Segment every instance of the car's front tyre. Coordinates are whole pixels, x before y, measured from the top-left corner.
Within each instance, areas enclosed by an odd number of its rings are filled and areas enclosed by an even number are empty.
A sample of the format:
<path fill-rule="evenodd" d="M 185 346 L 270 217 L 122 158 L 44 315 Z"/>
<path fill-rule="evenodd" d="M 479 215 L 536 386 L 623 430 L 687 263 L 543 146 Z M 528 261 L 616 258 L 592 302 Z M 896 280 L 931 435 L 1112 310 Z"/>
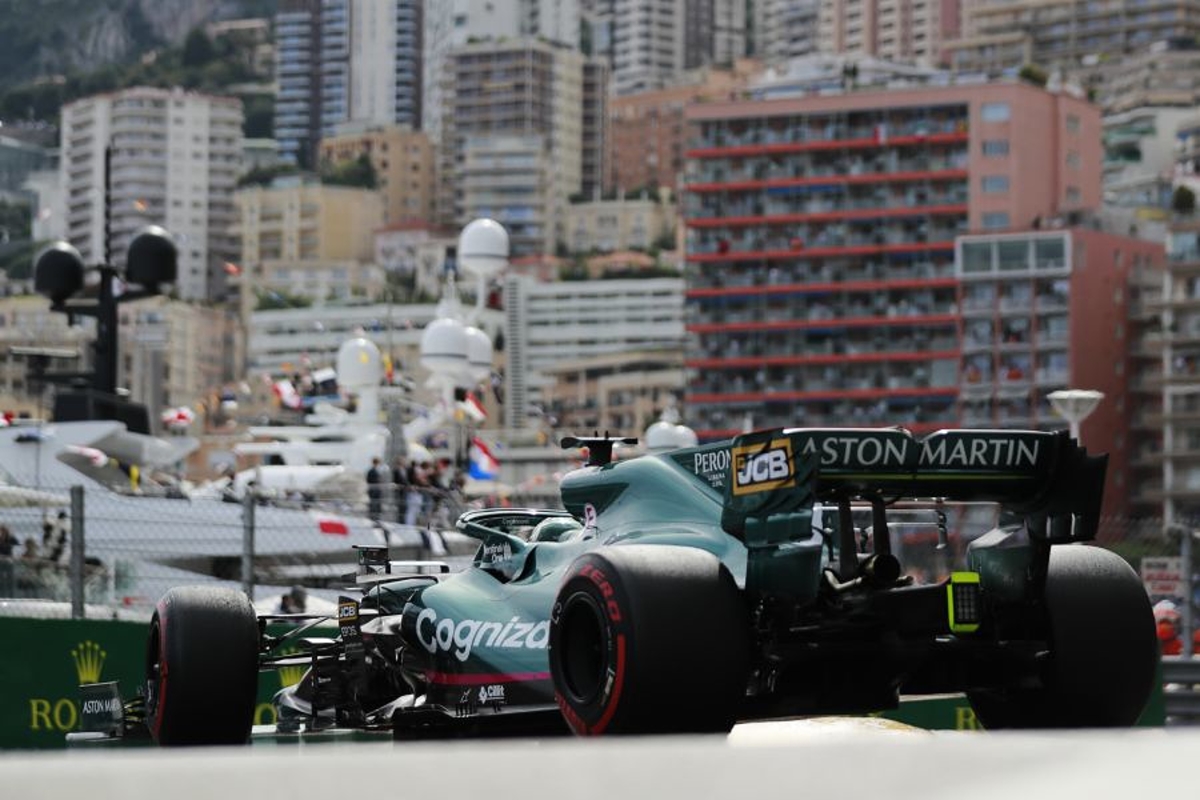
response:
<path fill-rule="evenodd" d="M 247 743 L 251 731 L 257 688 L 259 630 L 255 610 L 245 595 L 237 590 L 208 587 L 179 587 L 169 590 L 159 602 L 152 617 L 146 652 L 146 722 L 155 741 L 162 745 L 231 745 Z"/>
<path fill-rule="evenodd" d="M 744 600 L 729 573 L 713 554 L 693 548 L 656 545 L 626 545 L 599 549 L 583 555 L 571 565 L 559 590 L 551 617 L 549 658 L 556 699 L 569 726 L 580 735 L 691 732 L 726 732 L 732 727 L 745 692 L 749 658 L 749 622 Z"/>

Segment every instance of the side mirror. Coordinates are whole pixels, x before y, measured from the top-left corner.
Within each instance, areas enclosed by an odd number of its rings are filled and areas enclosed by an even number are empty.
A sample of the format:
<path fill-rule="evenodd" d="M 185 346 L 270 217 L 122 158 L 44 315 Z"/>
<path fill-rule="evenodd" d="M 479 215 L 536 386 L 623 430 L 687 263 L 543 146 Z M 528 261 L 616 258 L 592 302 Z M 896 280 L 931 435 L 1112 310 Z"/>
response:
<path fill-rule="evenodd" d="M 48 298 L 57 306 L 80 290 L 83 284 L 84 266 L 83 260 L 77 249 L 65 242 L 55 242 L 40 252 L 35 261 L 35 291 Z"/>
<path fill-rule="evenodd" d="M 136 235 L 129 245 L 125 273 L 128 281 L 139 285 L 152 294 L 158 293 L 162 284 L 173 284 L 177 278 L 178 251 L 172 238 L 163 228 L 156 226 L 149 226 Z"/>

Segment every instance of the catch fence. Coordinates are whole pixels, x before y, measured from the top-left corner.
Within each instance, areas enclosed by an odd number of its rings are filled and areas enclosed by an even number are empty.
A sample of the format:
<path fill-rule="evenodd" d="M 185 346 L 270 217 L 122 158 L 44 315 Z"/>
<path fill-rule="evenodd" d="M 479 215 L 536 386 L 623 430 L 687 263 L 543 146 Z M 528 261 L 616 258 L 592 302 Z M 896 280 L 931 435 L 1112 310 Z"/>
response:
<path fill-rule="evenodd" d="M 39 486 L 36 505 L 0 507 L 0 613 L 8 615 L 89 618 L 148 618 L 158 598 L 173 586 L 204 583 L 242 587 L 257 604 L 270 602 L 296 585 L 305 586 L 313 598 L 332 599 L 356 565 L 355 545 L 389 545 L 395 559 L 444 559 L 459 563 L 474 547 L 453 533 L 453 524 L 466 505 L 454 492 L 428 488 L 400 499 L 388 488 L 376 502 L 340 500 L 318 502 L 298 496 L 186 496 L 180 492 L 149 495 L 73 487 L 64 490 Z M 406 505 L 420 500 L 421 510 L 406 521 Z"/>

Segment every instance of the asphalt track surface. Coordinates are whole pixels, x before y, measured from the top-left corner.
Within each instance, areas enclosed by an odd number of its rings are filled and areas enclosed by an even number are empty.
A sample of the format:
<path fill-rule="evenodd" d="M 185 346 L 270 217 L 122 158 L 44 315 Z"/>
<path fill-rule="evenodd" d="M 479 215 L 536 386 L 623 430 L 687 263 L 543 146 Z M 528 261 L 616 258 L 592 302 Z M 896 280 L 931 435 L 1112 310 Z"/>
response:
<path fill-rule="evenodd" d="M 4 800 L 178 800 L 365 797 L 494 800 L 554 800 L 666 798 L 806 798 L 842 798 L 990 800 L 1200 798 L 1200 728 L 1035 733 L 925 732 L 878 720 L 832 719 L 741 724 L 728 736 L 693 737 L 405 742 L 307 743 L 289 746 L 179 750 L 83 748 L 54 752 L 10 752 L 0 756 L 0 797 Z"/>

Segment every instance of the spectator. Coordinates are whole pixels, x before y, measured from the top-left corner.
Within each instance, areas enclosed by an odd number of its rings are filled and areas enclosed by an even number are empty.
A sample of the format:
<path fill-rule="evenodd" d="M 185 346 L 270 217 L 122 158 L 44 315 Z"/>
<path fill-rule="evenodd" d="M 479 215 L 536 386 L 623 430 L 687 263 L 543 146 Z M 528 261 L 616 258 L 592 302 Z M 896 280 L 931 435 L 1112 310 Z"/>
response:
<path fill-rule="evenodd" d="M 409 477 L 409 488 L 407 496 L 407 505 L 405 519 L 405 525 L 416 525 L 420 519 L 425 501 L 425 493 L 430 487 L 430 466 L 429 462 L 418 463 L 414 462 L 411 467 Z"/>
<path fill-rule="evenodd" d="M 1180 615 L 1174 603 L 1169 600 L 1162 600 L 1154 605 L 1153 610 L 1156 625 L 1157 635 L 1163 655 L 1180 655 L 1182 651 L 1182 642 L 1179 635 L 1178 624 L 1180 620 Z"/>
<path fill-rule="evenodd" d="M 48 520 L 43 525 L 43 555 L 47 560 L 57 563 L 61 560 L 66 547 L 70 527 L 70 523 L 66 511 L 60 511 L 53 521 Z"/>
<path fill-rule="evenodd" d="M 387 471 L 379 457 L 373 457 L 371 466 L 367 472 L 366 479 L 368 486 L 369 508 L 369 515 L 372 520 L 378 521 L 382 514 L 382 503 L 384 490 L 382 485 L 388 481 Z"/>
<path fill-rule="evenodd" d="M 304 586 L 296 585 L 280 597 L 279 608 L 279 613 L 290 614 L 304 613 L 306 610 L 307 595 Z"/>
<path fill-rule="evenodd" d="M 407 497 L 409 486 L 409 468 L 406 458 L 398 455 L 394 460 L 392 468 L 393 492 L 396 505 L 396 514 L 395 518 L 398 523 L 406 522 Z"/>
<path fill-rule="evenodd" d="M 6 525 L 0 525 L 0 596 L 11 597 L 15 595 L 14 570 L 12 559 L 17 540 Z"/>

